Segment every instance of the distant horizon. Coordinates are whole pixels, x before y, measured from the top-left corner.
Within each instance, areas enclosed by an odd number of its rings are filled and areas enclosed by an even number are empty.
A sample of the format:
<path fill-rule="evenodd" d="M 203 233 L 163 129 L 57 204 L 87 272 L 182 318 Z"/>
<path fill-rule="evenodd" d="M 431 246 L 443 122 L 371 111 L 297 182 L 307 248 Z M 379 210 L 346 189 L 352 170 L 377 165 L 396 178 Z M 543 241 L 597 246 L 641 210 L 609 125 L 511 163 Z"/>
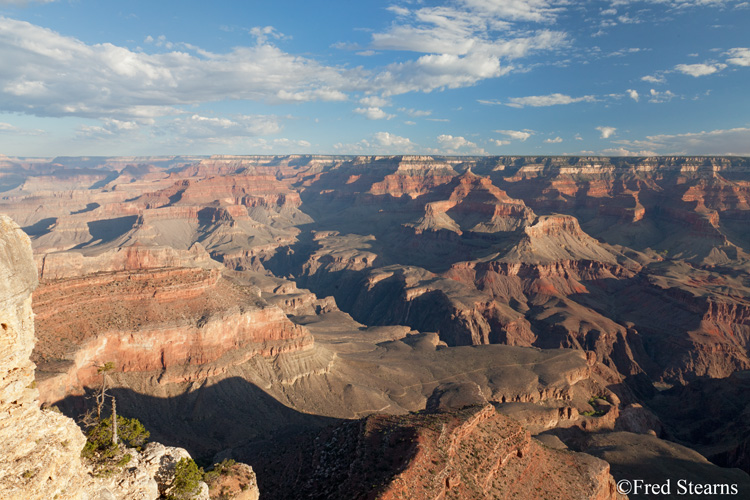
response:
<path fill-rule="evenodd" d="M 463 154 L 409 153 L 344 154 L 328 153 L 232 153 L 196 154 L 154 154 L 132 155 L 71 155 L 33 156 L 23 156 L 9 155 L 0 153 L 0 159 L 35 160 L 53 160 L 57 158 L 83 159 L 106 158 L 132 158 L 136 159 L 175 158 L 196 158 L 205 159 L 227 157 L 263 157 L 272 158 L 316 156 L 335 158 L 351 158 L 379 156 L 384 157 L 411 157 L 426 156 L 434 158 L 582 158 L 597 158 L 634 160 L 652 158 L 737 158 L 750 159 L 750 154 L 671 154 L 640 156 L 626 156 L 583 154 L 515 154 L 511 153 L 475 155 Z"/>

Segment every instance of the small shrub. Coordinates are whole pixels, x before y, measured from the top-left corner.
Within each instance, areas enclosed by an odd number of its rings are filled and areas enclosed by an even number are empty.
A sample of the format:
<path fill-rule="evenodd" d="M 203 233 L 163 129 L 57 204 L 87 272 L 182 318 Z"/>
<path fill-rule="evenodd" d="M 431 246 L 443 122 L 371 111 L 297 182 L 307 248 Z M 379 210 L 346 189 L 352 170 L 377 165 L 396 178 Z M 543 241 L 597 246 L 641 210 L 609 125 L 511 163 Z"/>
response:
<path fill-rule="evenodd" d="M 132 458 L 132 457 L 129 453 L 124 455 L 123 456 L 117 463 L 118 467 L 123 467 L 129 463 Z"/>
<path fill-rule="evenodd" d="M 146 442 L 150 434 L 137 419 L 129 419 L 118 415 L 118 436 L 121 444 L 112 444 L 112 437 L 111 418 L 105 418 L 87 432 L 87 441 L 81 453 L 82 458 L 87 459 L 93 466 L 96 476 L 107 476 L 119 472 L 133 457 L 128 454 L 123 454 L 123 446 L 140 449 Z"/>
<path fill-rule="evenodd" d="M 118 422 L 118 437 L 128 446 L 140 450 L 143 445 L 145 445 L 150 436 L 150 432 L 146 430 L 141 422 L 134 418 L 129 419 L 118 415 L 117 424 Z"/>
<path fill-rule="evenodd" d="M 225 459 L 219 463 L 214 465 L 214 470 L 219 472 L 220 475 L 228 475 L 232 474 L 232 466 L 236 465 L 236 461 L 232 459 Z"/>
<path fill-rule="evenodd" d="M 203 471 L 197 465 L 193 459 L 187 459 L 183 458 L 176 464 L 175 471 L 175 476 L 171 487 L 167 495 L 168 500 L 186 500 L 194 497 L 197 492 L 200 482 L 203 477 Z"/>

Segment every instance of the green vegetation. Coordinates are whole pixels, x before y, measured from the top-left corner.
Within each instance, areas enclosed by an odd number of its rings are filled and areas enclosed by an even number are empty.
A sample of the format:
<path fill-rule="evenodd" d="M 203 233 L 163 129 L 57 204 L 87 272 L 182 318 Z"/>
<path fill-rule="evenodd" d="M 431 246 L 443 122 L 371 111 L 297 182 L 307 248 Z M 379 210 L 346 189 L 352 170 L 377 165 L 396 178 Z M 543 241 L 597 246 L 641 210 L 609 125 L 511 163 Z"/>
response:
<path fill-rule="evenodd" d="M 226 459 L 221 462 L 213 465 L 211 470 L 204 473 L 203 479 L 206 483 L 210 483 L 214 481 L 220 477 L 218 476 L 231 475 L 234 473 L 232 468 L 236 463 L 236 461 L 232 459 Z"/>
<path fill-rule="evenodd" d="M 167 500 L 186 500 L 194 497 L 198 492 L 199 483 L 203 477 L 203 470 L 199 468 L 193 459 L 187 459 L 183 458 L 176 464 L 175 471 L 175 476 L 171 487 L 167 495 Z"/>
<path fill-rule="evenodd" d="M 597 409 L 581 412 L 582 415 L 587 416 L 600 417 L 606 414 L 608 410 L 606 409 Z M 589 399 L 588 404 L 594 408 L 598 408 L 597 400 L 601 400 L 606 402 L 606 398 L 599 396 L 595 396 Z"/>
<path fill-rule="evenodd" d="M 132 459 L 131 455 L 124 453 L 125 446 L 140 449 L 147 441 L 150 434 L 136 418 L 131 419 L 118 415 L 117 420 L 120 442 L 114 444 L 112 440 L 112 428 L 111 417 L 102 420 L 87 432 L 87 441 L 80 455 L 92 464 L 96 475 L 108 475 L 118 472 Z"/>

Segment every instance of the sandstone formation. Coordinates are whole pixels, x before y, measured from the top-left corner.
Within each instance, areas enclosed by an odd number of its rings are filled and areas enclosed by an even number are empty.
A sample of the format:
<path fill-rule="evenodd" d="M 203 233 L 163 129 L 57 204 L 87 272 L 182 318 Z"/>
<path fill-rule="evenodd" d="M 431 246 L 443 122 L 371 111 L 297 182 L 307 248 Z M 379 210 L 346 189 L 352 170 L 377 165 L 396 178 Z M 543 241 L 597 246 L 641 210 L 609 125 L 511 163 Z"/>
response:
<path fill-rule="evenodd" d="M 34 295 L 38 343 L 32 358 L 39 366 L 38 385 L 42 399 L 78 417 L 96 380 L 95 365 L 116 361 L 112 382 L 122 412 L 141 417 L 157 438 L 184 446 L 199 456 L 254 457 L 270 443 L 317 430 L 336 421 L 380 413 L 403 415 L 429 407 L 453 414 L 466 404 L 492 404 L 556 447 L 585 448 L 576 433 L 613 436 L 668 451 L 662 437 L 691 446 L 720 465 L 748 468 L 741 371 L 750 369 L 750 236 L 750 162 L 745 158 L 652 157 L 648 158 L 546 157 L 339 156 L 293 155 L 147 158 L 4 159 L 0 167 L 0 210 L 12 214 L 30 236 L 41 283 Z M 690 464 L 703 463 L 699 455 L 683 455 Z M 676 461 L 661 473 L 681 470 Z M 261 486 L 273 473 L 259 473 Z M 699 416 L 702 407 L 718 408 Z"/>
<path fill-rule="evenodd" d="M 80 453 L 87 439 L 74 421 L 64 416 L 57 410 L 40 408 L 39 393 L 34 375 L 34 365 L 29 359 L 35 342 L 31 292 L 38 282 L 29 239 L 13 221 L 5 216 L 0 216 L 0 339 L 0 438 L 4 444 L 0 456 L 0 494 L 7 499 L 61 499 L 91 500 L 103 498 L 129 500 L 135 499 L 156 500 L 168 491 L 173 482 L 175 466 L 179 458 L 190 458 L 189 452 L 181 448 L 166 447 L 158 443 L 149 443 L 142 452 L 132 449 L 127 450 L 131 457 L 126 467 L 112 475 L 99 477 L 92 475 L 90 468 L 82 461 Z M 207 485 L 201 482 L 201 492 L 195 498 L 205 500 L 209 498 Z M 257 486 L 252 483 L 250 490 L 257 492 Z"/>
<path fill-rule="evenodd" d="M 373 416 L 329 429 L 300 446 L 301 451 L 276 454 L 266 466 L 278 471 L 295 471 L 302 469 L 300 474 L 280 473 L 262 485 L 262 494 L 274 494 L 278 498 L 347 498 L 408 499 L 435 498 L 458 499 L 497 498 L 620 499 L 606 462 L 586 455 L 561 452 L 546 448 L 531 438 L 528 432 L 511 419 L 498 414 L 491 405 L 470 407 L 453 412 L 425 413 L 402 416 Z"/>

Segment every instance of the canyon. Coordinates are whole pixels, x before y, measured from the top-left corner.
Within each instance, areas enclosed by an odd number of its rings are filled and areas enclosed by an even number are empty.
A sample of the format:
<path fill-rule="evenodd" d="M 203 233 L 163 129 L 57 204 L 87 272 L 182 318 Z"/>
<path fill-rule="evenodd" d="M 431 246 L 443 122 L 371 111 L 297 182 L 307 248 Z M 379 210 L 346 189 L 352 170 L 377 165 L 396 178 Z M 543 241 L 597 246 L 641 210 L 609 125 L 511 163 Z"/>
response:
<path fill-rule="evenodd" d="M 184 448 L 207 463 L 230 457 L 256 469 L 261 498 L 293 498 L 302 490 L 310 498 L 406 498 L 405 491 L 421 491 L 412 498 L 532 497 L 565 489 L 570 498 L 621 498 L 614 483 L 648 473 L 639 464 L 662 461 L 661 478 L 680 474 L 685 466 L 702 483 L 729 482 L 750 493 L 746 388 L 750 362 L 750 159 L 733 157 L 538 157 L 342 156 L 289 155 L 208 157 L 4 159 L 0 166 L 0 208 L 28 234 L 34 256 L 24 256 L 25 289 L 32 291 L 36 340 L 19 385 L 35 383 L 34 397 L 76 419 L 90 407 L 101 364 L 115 362 L 111 380 L 120 413 L 140 419 L 158 442 Z M 72 434 L 78 429 L 68 420 L 54 424 Z M 472 470 L 471 459 L 483 463 L 481 477 Z M 343 476 L 353 462 L 363 474 Z"/>

